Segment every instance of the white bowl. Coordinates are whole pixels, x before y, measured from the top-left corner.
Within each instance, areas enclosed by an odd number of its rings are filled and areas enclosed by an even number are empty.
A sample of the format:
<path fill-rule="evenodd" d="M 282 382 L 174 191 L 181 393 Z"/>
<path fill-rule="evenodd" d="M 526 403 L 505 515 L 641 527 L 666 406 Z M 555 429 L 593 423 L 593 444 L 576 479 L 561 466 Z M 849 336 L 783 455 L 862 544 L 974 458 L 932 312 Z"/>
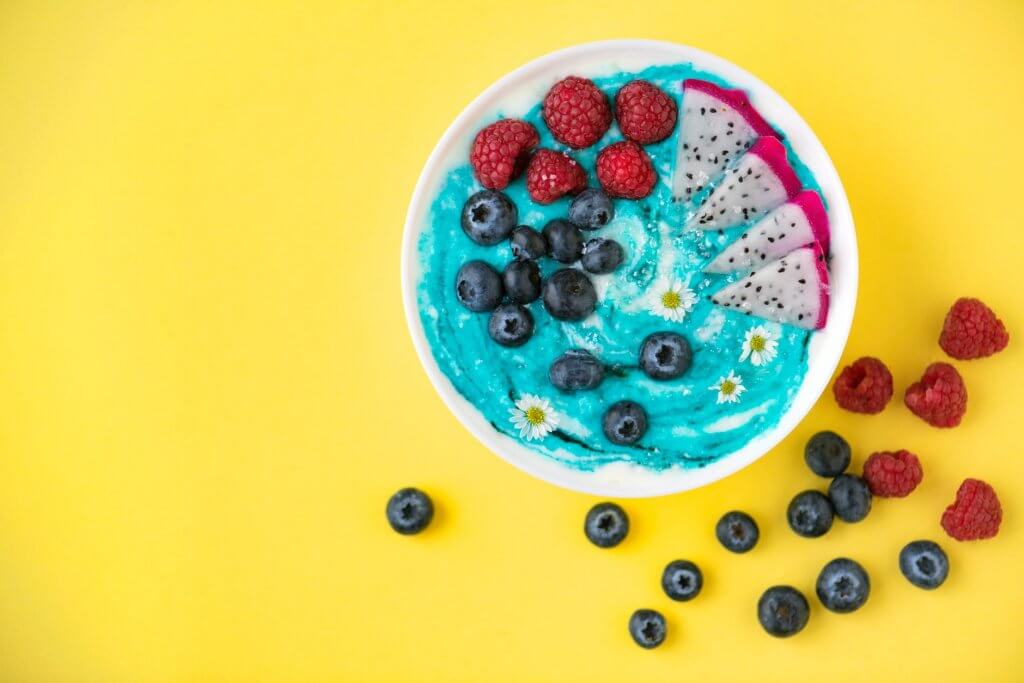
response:
<path fill-rule="evenodd" d="M 462 111 L 435 147 L 418 181 L 408 212 L 403 237 L 401 271 L 405 312 L 416 351 L 434 387 L 457 418 L 489 449 L 518 468 L 549 482 L 573 490 L 611 497 L 647 497 L 677 492 L 706 485 L 743 468 L 761 457 L 794 429 L 824 391 L 838 363 L 849 333 L 855 306 L 858 272 L 857 244 L 850 207 L 838 174 L 822 145 L 806 123 L 775 91 L 747 72 L 725 60 L 695 48 L 664 42 L 640 40 L 617 40 L 584 44 L 555 52 L 520 67 L 491 86 Z M 831 305 L 827 328 L 814 334 L 808 349 L 808 367 L 805 378 L 791 404 L 774 428 L 765 431 L 742 448 L 702 468 L 672 468 L 660 472 L 619 461 L 590 472 L 571 469 L 496 431 L 473 405 L 462 397 L 439 368 L 428 345 L 417 308 L 416 291 L 421 271 L 417 246 L 419 237 L 426 228 L 430 204 L 448 170 L 467 160 L 470 141 L 478 129 L 494 120 L 499 109 L 512 115 L 523 114 L 544 95 L 550 85 L 567 75 L 599 76 L 621 70 L 639 70 L 654 64 L 692 62 L 694 66 L 722 77 L 746 91 L 757 110 L 782 130 L 801 160 L 811 169 L 828 204 L 832 234 Z"/>

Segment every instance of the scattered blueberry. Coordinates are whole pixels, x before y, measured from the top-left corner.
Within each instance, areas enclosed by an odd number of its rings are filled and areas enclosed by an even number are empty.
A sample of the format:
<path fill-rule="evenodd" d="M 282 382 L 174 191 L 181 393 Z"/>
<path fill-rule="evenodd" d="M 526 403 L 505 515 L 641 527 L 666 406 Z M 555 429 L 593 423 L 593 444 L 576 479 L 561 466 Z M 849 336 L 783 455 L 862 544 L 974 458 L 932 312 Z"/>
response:
<path fill-rule="evenodd" d="M 692 562 L 685 560 L 674 560 L 665 567 L 662 577 L 662 587 L 669 598 L 676 601 L 689 601 L 699 594 L 703 585 L 703 577 L 700 568 Z"/>
<path fill-rule="evenodd" d="M 629 621 L 629 630 L 632 637 L 637 644 L 644 648 L 649 649 L 656 647 L 664 641 L 667 631 L 666 622 L 664 616 L 655 610 L 645 609 L 639 609 L 634 612 Z"/>
<path fill-rule="evenodd" d="M 386 513 L 388 521 L 393 529 L 400 534 L 409 535 L 418 533 L 428 526 L 433 517 L 434 509 L 431 499 L 423 492 L 415 488 L 402 488 L 389 498 L 386 508 Z"/>
<path fill-rule="evenodd" d="M 552 384 L 558 389 L 569 392 L 592 389 L 596 387 L 602 382 L 605 372 L 604 365 L 595 357 L 586 350 L 578 349 L 570 349 L 552 363 L 549 369 L 549 378 Z"/>
<path fill-rule="evenodd" d="M 543 302 L 545 307 L 552 316 L 561 320 L 579 321 L 585 318 L 593 312 L 596 306 L 597 294 L 592 282 L 587 275 L 577 269 L 569 268 L 564 268 L 557 271 L 546 280 L 543 286 Z"/>
<path fill-rule="evenodd" d="M 901 551 L 899 557 L 899 567 L 904 576 L 914 585 L 920 588 L 929 590 L 937 588 L 946 580 L 949 570 L 949 563 L 947 555 L 938 544 L 927 540 L 918 540 L 907 544 Z"/>
<path fill-rule="evenodd" d="M 796 495 L 788 506 L 787 516 L 790 527 L 799 535 L 805 537 L 819 537 L 825 534 L 831 527 L 833 520 L 833 511 L 829 498 L 817 490 L 807 490 Z"/>
<path fill-rule="evenodd" d="M 492 312 L 488 325 L 488 332 L 492 339 L 500 345 L 508 347 L 517 347 L 526 343 L 532 335 L 534 328 L 534 321 L 530 311 L 520 304 L 503 304 Z"/>
<path fill-rule="evenodd" d="M 516 303 L 529 303 L 540 297 L 542 283 L 540 272 L 536 262 L 531 260 L 515 260 L 508 264 L 502 274 L 504 289 L 510 300 Z"/>
<path fill-rule="evenodd" d="M 845 522 L 851 523 L 860 521 L 866 517 L 870 511 L 872 502 L 872 494 L 866 482 L 860 477 L 850 474 L 841 474 L 832 481 L 828 490 L 828 496 L 836 516 Z"/>
<path fill-rule="evenodd" d="M 504 290 L 501 276 L 489 265 L 483 261 L 475 260 L 466 263 L 459 270 L 456 277 L 456 291 L 457 297 L 462 304 L 471 311 L 478 312 L 493 310 L 500 302 L 504 294 Z"/>
<path fill-rule="evenodd" d="M 553 219 L 543 229 L 543 235 L 547 240 L 551 256 L 556 260 L 565 263 L 573 263 L 581 257 L 583 249 L 583 240 L 579 229 L 571 223 L 563 219 Z"/>
<path fill-rule="evenodd" d="M 608 224 L 614 216 L 614 207 L 612 201 L 602 190 L 595 188 L 588 188 L 577 195 L 570 205 L 569 214 L 569 220 L 583 230 L 596 230 Z"/>
<path fill-rule="evenodd" d="M 726 549 L 736 553 L 745 553 L 752 549 L 759 540 L 759 530 L 757 524 L 750 515 L 740 511 L 730 511 L 721 517 L 716 526 L 715 532 L 718 540 Z"/>
<path fill-rule="evenodd" d="M 613 404 L 605 413 L 602 423 L 604 433 L 609 440 L 616 444 L 625 445 L 633 444 L 643 436 L 647 429 L 647 415 L 643 408 L 638 404 L 632 401 L 624 400 Z"/>
<path fill-rule="evenodd" d="M 508 197 L 499 191 L 483 190 L 472 195 L 464 205 L 461 217 L 461 224 L 464 231 L 474 242 L 483 245 L 493 245 L 505 239 L 516 225 L 518 215 L 516 207 Z"/>
<path fill-rule="evenodd" d="M 593 506 L 586 515 L 584 529 L 586 537 L 595 545 L 602 548 L 609 548 L 618 545 L 626 536 L 629 530 L 629 519 L 625 511 L 617 504 L 610 502 L 603 502 Z"/>
<path fill-rule="evenodd" d="M 793 587 L 787 586 L 775 586 L 766 590 L 759 600 L 757 610 L 759 621 L 764 629 L 771 635 L 777 637 L 788 637 L 796 634 L 805 627 L 809 617 L 809 605 L 804 595 Z"/>
<path fill-rule="evenodd" d="M 870 581 L 866 572 L 860 564 L 848 558 L 838 558 L 827 563 L 821 571 L 816 583 L 816 594 L 825 608 L 836 613 L 847 613 L 855 611 L 865 603 L 870 593 Z"/>
<path fill-rule="evenodd" d="M 513 257 L 520 260 L 536 260 L 546 256 L 548 249 L 547 239 L 540 233 L 527 225 L 520 225 L 513 230 L 510 237 L 510 244 Z"/>
<path fill-rule="evenodd" d="M 596 274 L 607 274 L 615 271 L 624 259 L 624 251 L 620 244 L 614 240 L 603 238 L 595 238 L 589 240 L 584 244 L 581 259 L 581 264 L 588 272 Z"/>
<path fill-rule="evenodd" d="M 690 366 L 692 357 L 691 348 L 687 340 L 681 335 L 671 332 L 659 332 L 648 335 L 642 343 L 639 354 L 639 364 L 644 373 L 653 379 L 660 380 L 672 379 L 682 376 Z"/>
<path fill-rule="evenodd" d="M 851 449 L 848 443 L 839 435 L 830 431 L 823 431 L 812 436 L 805 446 L 805 460 L 809 468 L 820 477 L 832 478 L 842 474 L 850 464 L 851 456 Z"/>

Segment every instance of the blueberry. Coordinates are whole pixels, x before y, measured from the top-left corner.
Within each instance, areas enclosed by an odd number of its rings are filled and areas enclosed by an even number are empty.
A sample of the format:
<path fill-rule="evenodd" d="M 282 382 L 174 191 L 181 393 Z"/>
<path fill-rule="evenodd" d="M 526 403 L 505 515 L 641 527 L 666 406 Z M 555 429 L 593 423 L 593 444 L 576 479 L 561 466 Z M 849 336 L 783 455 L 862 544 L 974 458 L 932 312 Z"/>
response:
<path fill-rule="evenodd" d="M 482 245 L 493 245 L 505 239 L 516 225 L 518 216 L 516 207 L 508 197 L 499 191 L 483 190 L 472 195 L 464 205 L 461 217 L 461 226 L 465 233 L 475 242 Z"/>
<path fill-rule="evenodd" d="M 596 274 L 607 274 L 613 272 L 624 261 L 624 251 L 620 244 L 614 240 L 603 238 L 596 238 L 587 241 L 583 246 L 581 264 L 588 272 Z"/>
<path fill-rule="evenodd" d="M 633 444 L 643 436 L 647 429 L 647 415 L 643 408 L 635 402 L 624 400 L 613 404 L 605 413 L 602 421 L 603 431 L 607 438 L 615 444 L 626 445 Z"/>
<path fill-rule="evenodd" d="M 684 560 L 676 560 L 669 563 L 664 569 L 662 577 L 662 587 L 668 597 L 676 601 L 689 601 L 700 593 L 703 583 L 703 577 L 699 567 L 692 562 Z"/>
<path fill-rule="evenodd" d="M 681 335 L 671 332 L 659 332 L 648 335 L 642 343 L 639 354 L 639 364 L 644 373 L 653 379 L 660 380 L 672 379 L 682 376 L 690 366 L 692 357 L 691 348 L 687 340 Z"/>
<path fill-rule="evenodd" d="M 526 343 L 532 335 L 534 328 L 534 321 L 530 311 L 520 304 L 503 304 L 492 312 L 488 325 L 488 332 L 492 339 L 500 345 L 508 347 L 517 347 Z"/>
<path fill-rule="evenodd" d="M 520 225 L 513 230 L 510 237 L 510 244 L 513 257 L 520 260 L 537 260 L 547 255 L 548 247 L 546 238 L 540 233 L 527 225 Z"/>
<path fill-rule="evenodd" d="M 605 371 L 604 365 L 588 351 L 580 349 L 571 349 L 554 361 L 549 369 L 549 378 L 552 384 L 558 389 L 569 392 L 592 389 L 598 386 L 603 380 Z"/>
<path fill-rule="evenodd" d="M 730 511 L 721 517 L 716 526 L 715 532 L 718 540 L 726 549 L 736 553 L 745 553 L 752 549 L 759 540 L 759 530 L 755 521 L 748 514 L 738 511 Z"/>
<path fill-rule="evenodd" d="M 647 650 L 658 646 L 664 641 L 667 631 L 666 621 L 663 615 L 655 610 L 645 609 L 638 609 L 632 615 L 629 621 L 629 632 L 636 643 Z"/>
<path fill-rule="evenodd" d="M 832 478 L 842 474 L 850 464 L 851 456 L 851 449 L 848 443 L 839 435 L 830 431 L 823 431 L 812 436 L 805 446 L 805 460 L 809 468 L 820 477 Z"/>
<path fill-rule="evenodd" d="M 457 297 L 462 304 L 471 311 L 478 312 L 493 310 L 500 302 L 504 293 L 502 279 L 492 267 L 483 261 L 476 260 L 465 263 L 459 270 L 456 277 L 456 291 Z"/>
<path fill-rule="evenodd" d="M 589 277 L 581 271 L 570 268 L 564 268 L 557 271 L 546 280 L 543 286 L 543 302 L 545 307 L 552 316 L 561 320 L 579 321 L 585 318 L 593 312 L 596 306 L 597 298 L 596 291 Z"/>
<path fill-rule="evenodd" d="M 918 540 L 907 544 L 901 551 L 899 557 L 899 567 L 904 576 L 914 585 L 920 588 L 929 590 L 937 588 L 946 580 L 949 570 L 949 563 L 947 555 L 938 544 L 927 540 Z"/>
<path fill-rule="evenodd" d="M 602 548 L 609 548 L 617 545 L 627 536 L 629 529 L 629 519 L 625 511 L 617 504 L 610 502 L 603 502 L 593 506 L 586 515 L 584 529 L 586 537 L 595 545 Z"/>
<path fill-rule="evenodd" d="M 423 492 L 415 488 L 402 488 L 390 498 L 386 507 L 386 513 L 388 521 L 392 528 L 400 534 L 409 535 L 418 533 L 428 526 L 433 517 L 434 509 L 431 499 Z"/>
<path fill-rule="evenodd" d="M 758 618 L 761 625 L 770 635 L 777 637 L 788 637 L 796 634 L 805 627 L 809 617 L 809 603 L 803 594 L 791 586 L 773 586 L 765 591 L 759 600 L 757 608 Z"/>
<path fill-rule="evenodd" d="M 505 291 L 511 301 L 518 303 L 529 303 L 540 297 L 542 283 L 540 272 L 536 262 L 531 260 L 517 260 L 509 263 L 503 272 L 502 277 Z"/>
<path fill-rule="evenodd" d="M 554 259 L 564 263 L 573 263 L 581 257 L 583 249 L 583 240 L 579 229 L 571 223 L 563 219 L 553 219 L 543 229 L 543 235 L 547 240 L 551 255 Z"/>
<path fill-rule="evenodd" d="M 828 496 L 837 517 L 848 523 L 858 522 L 865 518 L 870 511 L 872 502 L 872 494 L 866 482 L 860 477 L 850 474 L 841 474 L 833 480 L 828 489 Z"/>
<path fill-rule="evenodd" d="M 833 510 L 828 497 L 818 491 L 809 490 L 797 494 L 788 506 L 787 516 L 790 527 L 799 535 L 805 537 L 819 537 L 825 534 L 831 527 L 833 520 Z"/>
<path fill-rule="evenodd" d="M 614 216 L 614 207 L 612 201 L 602 190 L 595 188 L 588 188 L 575 197 L 570 206 L 569 213 L 569 220 L 583 230 L 596 230 L 608 224 Z"/>
<path fill-rule="evenodd" d="M 847 613 L 855 611 L 865 603 L 870 593 L 870 581 L 866 572 L 860 564 L 848 558 L 837 558 L 826 564 L 819 574 L 816 584 L 816 594 L 825 608 L 836 613 Z"/>

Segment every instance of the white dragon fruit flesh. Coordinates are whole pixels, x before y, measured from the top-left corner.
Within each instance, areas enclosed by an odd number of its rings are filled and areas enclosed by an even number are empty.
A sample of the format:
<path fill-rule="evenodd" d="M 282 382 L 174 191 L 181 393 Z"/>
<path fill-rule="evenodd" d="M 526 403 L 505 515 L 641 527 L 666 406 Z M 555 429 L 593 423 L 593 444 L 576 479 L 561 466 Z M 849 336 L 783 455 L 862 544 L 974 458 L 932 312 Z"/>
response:
<path fill-rule="evenodd" d="M 673 185 L 673 196 L 677 199 L 689 201 L 713 180 L 717 179 L 729 164 L 741 155 L 761 136 L 776 136 L 775 132 L 753 107 L 743 91 L 726 89 L 709 82 L 697 79 L 686 79 L 683 84 L 681 123 Z"/>
<path fill-rule="evenodd" d="M 736 311 L 767 320 L 790 324 L 807 330 L 822 329 L 826 324 L 829 306 L 829 281 L 824 252 L 819 244 L 815 243 L 809 246 L 800 248 L 781 259 L 763 267 L 744 278 L 722 289 L 711 297 L 712 302 L 727 309 Z"/>
<path fill-rule="evenodd" d="M 784 145 L 775 137 L 760 137 L 738 162 L 727 170 L 687 224 L 686 230 L 719 230 L 738 226 L 760 217 L 791 199 L 801 190 L 801 184 L 794 170 L 788 161 Z"/>
<path fill-rule="evenodd" d="M 791 200 L 766 215 L 746 230 L 705 267 L 706 272 L 723 274 L 758 267 L 788 254 L 797 248 L 816 242 L 820 244 L 823 251 L 827 254 L 829 250 L 830 235 L 828 217 L 819 194 L 812 190 L 804 190 Z"/>

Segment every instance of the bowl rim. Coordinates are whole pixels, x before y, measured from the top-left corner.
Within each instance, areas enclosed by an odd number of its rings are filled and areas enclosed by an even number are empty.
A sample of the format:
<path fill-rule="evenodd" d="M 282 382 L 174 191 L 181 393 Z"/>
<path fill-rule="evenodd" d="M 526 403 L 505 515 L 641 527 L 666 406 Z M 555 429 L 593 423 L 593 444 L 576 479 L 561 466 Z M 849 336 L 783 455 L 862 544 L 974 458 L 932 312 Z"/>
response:
<path fill-rule="evenodd" d="M 503 76 L 472 100 L 457 116 L 437 142 L 419 176 L 407 211 L 401 247 L 401 286 L 405 316 L 415 350 L 435 390 L 460 423 L 493 453 L 525 472 L 550 483 L 582 493 L 623 498 L 651 497 L 681 492 L 710 484 L 746 467 L 770 451 L 799 425 L 824 391 L 841 358 L 853 321 L 859 273 L 857 241 L 850 205 L 834 165 L 812 129 L 778 93 L 750 73 L 720 57 L 694 47 L 665 41 L 628 39 L 590 42 L 561 49 L 534 59 Z M 807 373 L 789 407 L 776 424 L 739 449 L 701 468 L 671 468 L 661 472 L 619 462 L 590 471 L 572 469 L 536 452 L 494 429 L 477 409 L 462 396 L 441 371 L 428 345 L 417 305 L 418 242 L 440 172 L 451 149 L 478 119 L 494 110 L 493 102 L 512 86 L 523 84 L 564 63 L 603 56 L 624 56 L 652 55 L 648 64 L 689 62 L 744 89 L 759 111 L 786 133 L 786 138 L 814 174 L 828 205 L 833 240 L 830 267 L 831 300 L 828 327 L 812 336 L 815 362 L 808 361 Z"/>

